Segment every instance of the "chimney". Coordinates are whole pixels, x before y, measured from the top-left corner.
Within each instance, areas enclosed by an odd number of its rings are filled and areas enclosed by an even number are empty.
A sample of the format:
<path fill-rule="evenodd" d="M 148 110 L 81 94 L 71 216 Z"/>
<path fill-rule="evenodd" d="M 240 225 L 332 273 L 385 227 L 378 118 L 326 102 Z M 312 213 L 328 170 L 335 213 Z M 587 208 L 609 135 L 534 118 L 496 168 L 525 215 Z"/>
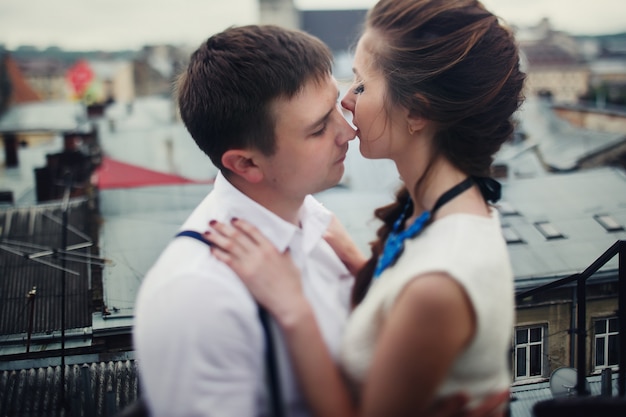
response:
<path fill-rule="evenodd" d="M 51 169 L 48 166 L 40 168 L 35 168 L 34 171 L 35 175 L 36 191 L 36 196 L 37 202 L 42 202 L 51 200 L 55 197 L 54 192 L 54 187 Z"/>
<path fill-rule="evenodd" d="M 18 160 L 18 145 L 17 136 L 13 133 L 5 133 L 3 136 L 4 140 L 5 156 L 5 163 L 7 168 L 16 167 L 19 165 Z"/>

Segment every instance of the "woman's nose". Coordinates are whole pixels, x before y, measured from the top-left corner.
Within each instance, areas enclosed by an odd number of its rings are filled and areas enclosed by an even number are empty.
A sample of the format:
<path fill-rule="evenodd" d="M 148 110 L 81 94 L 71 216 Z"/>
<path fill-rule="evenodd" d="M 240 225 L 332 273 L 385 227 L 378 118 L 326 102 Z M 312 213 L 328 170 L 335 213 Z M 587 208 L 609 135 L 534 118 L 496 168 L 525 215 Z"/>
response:
<path fill-rule="evenodd" d="M 350 93 L 348 92 L 343 98 L 341 101 L 341 106 L 352 113 L 354 113 L 354 101 L 352 98 Z"/>

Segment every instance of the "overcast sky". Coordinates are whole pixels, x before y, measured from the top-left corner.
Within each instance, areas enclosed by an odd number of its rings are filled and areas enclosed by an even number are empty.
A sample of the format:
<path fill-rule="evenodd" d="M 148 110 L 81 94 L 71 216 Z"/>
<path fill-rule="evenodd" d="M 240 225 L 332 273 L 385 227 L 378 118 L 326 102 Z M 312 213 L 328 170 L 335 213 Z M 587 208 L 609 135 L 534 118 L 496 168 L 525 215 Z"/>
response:
<path fill-rule="evenodd" d="M 136 49 L 148 44 L 168 43 L 197 45 L 208 36 L 229 26 L 258 22 L 258 11 L 257 0 L 42 0 L 0 0 L 0 43 L 10 49 L 26 44 L 41 47 L 54 45 L 73 50 L 96 49 Z M 511 23 L 523 26 L 535 25 L 542 17 L 548 17 L 555 29 L 575 34 L 600 34 L 626 32 L 626 0 L 483 0 L 484 4 L 492 11 Z M 377 0 L 294 0 L 301 9 L 355 8 L 369 8 Z"/>

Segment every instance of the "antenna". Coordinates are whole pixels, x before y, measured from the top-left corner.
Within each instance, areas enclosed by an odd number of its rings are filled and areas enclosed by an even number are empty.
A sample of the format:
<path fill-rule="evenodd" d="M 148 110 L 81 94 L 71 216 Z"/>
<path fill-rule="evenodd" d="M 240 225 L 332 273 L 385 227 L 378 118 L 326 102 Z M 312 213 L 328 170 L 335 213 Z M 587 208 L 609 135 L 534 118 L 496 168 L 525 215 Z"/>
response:
<path fill-rule="evenodd" d="M 576 395 L 577 375 L 577 371 L 575 368 L 567 367 L 562 367 L 553 371 L 549 380 L 549 386 L 553 396 L 556 398 Z M 588 393 L 590 389 L 588 381 L 585 378 L 585 385 Z"/>

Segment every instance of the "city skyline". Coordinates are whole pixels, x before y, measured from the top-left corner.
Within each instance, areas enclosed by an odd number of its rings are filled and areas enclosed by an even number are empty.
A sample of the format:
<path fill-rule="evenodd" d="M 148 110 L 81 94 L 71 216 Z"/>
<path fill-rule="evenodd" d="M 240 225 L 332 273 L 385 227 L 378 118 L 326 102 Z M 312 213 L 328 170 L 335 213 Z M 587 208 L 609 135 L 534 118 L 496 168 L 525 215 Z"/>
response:
<path fill-rule="evenodd" d="M 54 2 L 43 2 L 36 0 L 6 0 L 0 3 L 0 43 L 10 50 L 25 45 L 41 48 L 56 46 L 69 50 L 107 50 L 138 49 L 145 45 L 168 44 L 196 46 L 211 34 L 222 30 L 229 26 L 256 23 L 259 17 L 257 0 L 231 0 L 227 3 L 217 0 L 164 0 L 156 4 L 142 0 L 94 0 L 87 2 L 83 0 L 58 0 Z M 561 0 L 484 0 L 483 4 L 490 10 L 511 24 L 523 27 L 535 25 L 543 18 L 548 18 L 554 29 L 576 35 L 596 35 L 626 32 L 626 22 L 617 11 L 623 8 L 623 0 L 570 0 L 565 11 Z M 297 7 L 302 10 L 319 9 L 366 9 L 375 4 L 376 0 L 294 0 Z"/>

